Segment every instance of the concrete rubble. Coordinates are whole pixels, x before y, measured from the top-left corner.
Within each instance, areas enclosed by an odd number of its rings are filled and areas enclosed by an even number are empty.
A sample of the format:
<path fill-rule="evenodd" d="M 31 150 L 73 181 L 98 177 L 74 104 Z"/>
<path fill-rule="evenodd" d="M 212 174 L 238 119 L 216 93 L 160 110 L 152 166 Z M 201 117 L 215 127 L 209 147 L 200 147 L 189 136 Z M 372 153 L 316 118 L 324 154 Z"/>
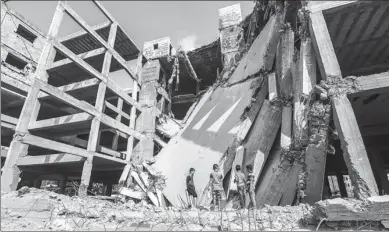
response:
<path fill-rule="evenodd" d="M 5 0 L 1 2 L 1 85 L 1 153 L 2 167 L 1 230 L 271 230 L 323 230 L 328 229 L 383 230 L 389 228 L 389 161 L 388 157 L 389 125 L 389 81 L 387 29 L 389 25 L 388 17 L 389 2 L 332 1 L 273 1 L 257 0 L 251 13 L 243 19 L 239 3 L 219 9 L 219 39 L 189 52 L 174 48 L 169 37 L 147 41 L 140 50 L 116 19 L 97 1 L 93 1 L 97 9 L 110 20 L 95 26 L 88 25 L 66 1 L 59 1 L 47 36 L 9 7 Z M 246 165 L 252 164 L 257 210 L 239 209 L 237 190 L 234 180 L 234 167 L 239 164 L 246 175 Z M 223 178 L 225 205 L 221 211 L 211 210 L 212 196 L 209 179 L 213 164 L 219 164 Z M 194 180 L 198 196 L 198 209 L 190 209 L 186 187 L 186 177 L 190 168 L 196 168 Z M 58 38 L 61 22 L 66 13 L 85 30 Z M 116 78 L 126 80 L 124 84 Z"/>

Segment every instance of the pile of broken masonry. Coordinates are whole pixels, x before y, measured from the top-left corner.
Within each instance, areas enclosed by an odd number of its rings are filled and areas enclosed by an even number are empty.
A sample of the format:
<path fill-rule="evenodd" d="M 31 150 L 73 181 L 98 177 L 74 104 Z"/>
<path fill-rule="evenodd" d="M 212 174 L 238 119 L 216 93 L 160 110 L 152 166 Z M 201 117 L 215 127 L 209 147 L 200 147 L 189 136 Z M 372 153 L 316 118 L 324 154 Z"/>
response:
<path fill-rule="evenodd" d="M 260 231 L 267 230 L 290 230 L 307 231 L 321 229 L 331 230 L 336 229 L 370 230 L 381 231 L 388 227 L 388 207 L 387 203 L 381 202 L 388 199 L 373 198 L 363 201 L 348 199 L 334 199 L 317 202 L 313 207 L 305 204 L 297 206 L 266 206 L 254 212 L 245 210 L 241 211 L 228 211 L 218 212 L 202 211 L 194 209 L 190 210 L 185 210 L 171 207 L 163 208 L 147 205 L 143 201 L 137 204 L 130 200 L 126 204 L 104 200 L 92 196 L 82 197 L 71 197 L 33 188 L 24 187 L 18 191 L 1 194 L 1 231 L 10 230 L 123 230 L 190 230 L 197 231 L 202 230 L 211 231 L 229 230 L 233 231 L 252 230 Z M 334 219 L 341 222 L 333 222 Z"/>

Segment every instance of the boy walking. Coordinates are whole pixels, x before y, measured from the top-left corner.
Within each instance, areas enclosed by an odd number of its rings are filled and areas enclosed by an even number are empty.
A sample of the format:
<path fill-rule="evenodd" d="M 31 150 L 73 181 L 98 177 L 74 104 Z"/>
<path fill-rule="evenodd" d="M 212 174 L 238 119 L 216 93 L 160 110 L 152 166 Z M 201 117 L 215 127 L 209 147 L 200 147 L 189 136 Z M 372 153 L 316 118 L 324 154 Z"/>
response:
<path fill-rule="evenodd" d="M 195 171 L 195 169 L 194 168 L 190 168 L 189 173 L 186 179 L 187 190 L 189 197 L 189 209 L 193 205 L 195 209 L 197 205 L 197 195 L 194 184 L 193 178 Z"/>
<path fill-rule="evenodd" d="M 242 209 L 245 207 L 245 189 L 246 179 L 245 174 L 241 171 L 241 167 L 240 165 L 236 165 L 235 179 L 234 181 L 237 185 L 237 192 L 238 190 L 240 204 Z"/>
<path fill-rule="evenodd" d="M 216 204 L 220 212 L 221 195 L 222 197 L 223 185 L 222 187 L 223 176 L 219 171 L 219 166 L 216 164 L 214 164 L 213 167 L 213 171 L 210 176 L 210 182 L 212 189 L 212 193 L 214 209 L 216 209 Z"/>
<path fill-rule="evenodd" d="M 255 185 L 254 180 L 255 178 L 253 172 L 253 168 L 251 164 L 247 165 L 246 164 L 246 168 L 248 175 L 246 186 L 247 191 L 249 195 L 249 199 L 252 207 L 255 209 L 256 209 L 255 191 Z M 249 207 L 250 209 L 250 205 L 249 203 Z"/>

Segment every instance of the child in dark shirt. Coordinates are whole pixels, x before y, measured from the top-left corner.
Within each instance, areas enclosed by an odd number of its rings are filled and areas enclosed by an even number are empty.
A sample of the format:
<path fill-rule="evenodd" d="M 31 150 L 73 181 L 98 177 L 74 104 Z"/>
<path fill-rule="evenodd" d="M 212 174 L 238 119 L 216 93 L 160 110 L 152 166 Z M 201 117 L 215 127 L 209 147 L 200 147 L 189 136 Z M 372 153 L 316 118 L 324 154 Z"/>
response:
<path fill-rule="evenodd" d="M 193 178 L 195 171 L 195 169 L 194 168 L 190 168 L 189 173 L 186 179 L 187 190 L 189 197 L 189 207 L 191 207 L 193 203 L 194 208 L 196 208 L 197 204 L 197 195 L 194 184 Z"/>

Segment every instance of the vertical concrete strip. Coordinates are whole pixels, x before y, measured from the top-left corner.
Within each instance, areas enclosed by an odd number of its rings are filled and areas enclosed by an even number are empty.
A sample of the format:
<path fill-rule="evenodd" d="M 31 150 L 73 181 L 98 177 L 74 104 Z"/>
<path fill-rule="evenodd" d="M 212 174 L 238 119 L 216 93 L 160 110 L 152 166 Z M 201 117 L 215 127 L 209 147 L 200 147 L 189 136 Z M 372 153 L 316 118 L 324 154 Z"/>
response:
<path fill-rule="evenodd" d="M 281 94 L 284 98 L 288 99 L 293 96 L 292 79 L 292 73 L 291 68 L 293 59 L 294 51 L 294 33 L 289 24 L 285 24 L 284 30 L 281 34 L 280 40 L 278 45 L 278 49 L 276 57 L 276 64 L 277 76 L 278 82 L 280 86 Z"/>
<path fill-rule="evenodd" d="M 354 194 L 357 199 L 365 199 L 369 197 L 378 195 L 378 190 L 364 144 L 353 109 L 351 104 L 346 95 L 334 97 L 332 107 L 333 105 L 334 119 L 335 125 L 340 137 L 343 154 L 354 189 Z"/>
<path fill-rule="evenodd" d="M 320 101 L 316 101 L 311 107 L 309 118 L 309 143 L 306 149 L 305 160 L 305 168 L 306 176 L 305 187 L 304 192 L 306 196 L 301 200 L 304 202 L 312 205 L 316 202 L 322 200 L 323 185 L 324 187 L 325 170 L 327 154 L 328 140 L 328 129 L 330 121 L 331 116 L 331 106 L 328 104 L 324 104 Z"/>
<path fill-rule="evenodd" d="M 8 151 L 1 178 L 1 190 L 7 192 L 16 190 L 18 184 L 20 171 L 17 165 L 18 158 L 27 155 L 28 145 L 23 143 L 22 142 L 22 136 L 27 133 L 29 124 L 37 119 L 40 107 L 40 104 L 38 100 L 40 89 L 33 85 L 29 91 L 21 112 L 18 123 L 15 130 L 15 134 Z M 58 33 L 64 12 L 64 9 L 60 1 L 59 2 L 53 17 L 47 36 L 48 40 L 45 44 L 41 54 L 35 74 L 35 77 L 47 82 L 48 74 L 45 69 L 52 64 L 56 52 L 52 43 L 52 38 L 55 38 Z"/>
<path fill-rule="evenodd" d="M 235 169 L 236 165 L 238 165 L 242 166 L 244 157 L 245 149 L 243 146 L 239 146 L 236 150 L 236 153 L 234 161 L 232 167 L 231 171 L 230 180 L 227 191 L 227 200 L 229 196 L 231 190 L 233 190 L 237 191 L 237 186 L 234 182 L 236 170 Z M 242 169 L 243 171 L 243 166 Z"/>
<path fill-rule="evenodd" d="M 270 150 L 273 145 L 276 136 L 281 124 L 281 120 L 282 112 L 281 107 L 276 105 L 272 105 L 269 101 L 265 100 L 255 121 L 252 127 L 248 136 L 247 141 L 244 145 L 247 151 L 244 161 L 244 166 L 252 163 L 255 177 L 255 183 L 257 182 L 265 162 L 269 154 Z"/>
<path fill-rule="evenodd" d="M 134 148 L 132 158 L 133 162 L 138 163 L 142 163 L 143 160 L 148 160 L 153 158 L 154 154 L 154 142 L 152 137 L 155 133 L 156 124 L 155 120 L 156 114 L 154 109 L 156 105 L 157 101 L 157 91 L 156 87 L 158 83 L 160 72 L 162 72 L 160 63 L 158 59 L 147 61 L 142 70 L 142 75 L 141 88 L 139 92 L 139 103 L 144 105 L 143 111 L 141 112 L 136 121 L 136 130 L 149 135 L 141 139 Z"/>

